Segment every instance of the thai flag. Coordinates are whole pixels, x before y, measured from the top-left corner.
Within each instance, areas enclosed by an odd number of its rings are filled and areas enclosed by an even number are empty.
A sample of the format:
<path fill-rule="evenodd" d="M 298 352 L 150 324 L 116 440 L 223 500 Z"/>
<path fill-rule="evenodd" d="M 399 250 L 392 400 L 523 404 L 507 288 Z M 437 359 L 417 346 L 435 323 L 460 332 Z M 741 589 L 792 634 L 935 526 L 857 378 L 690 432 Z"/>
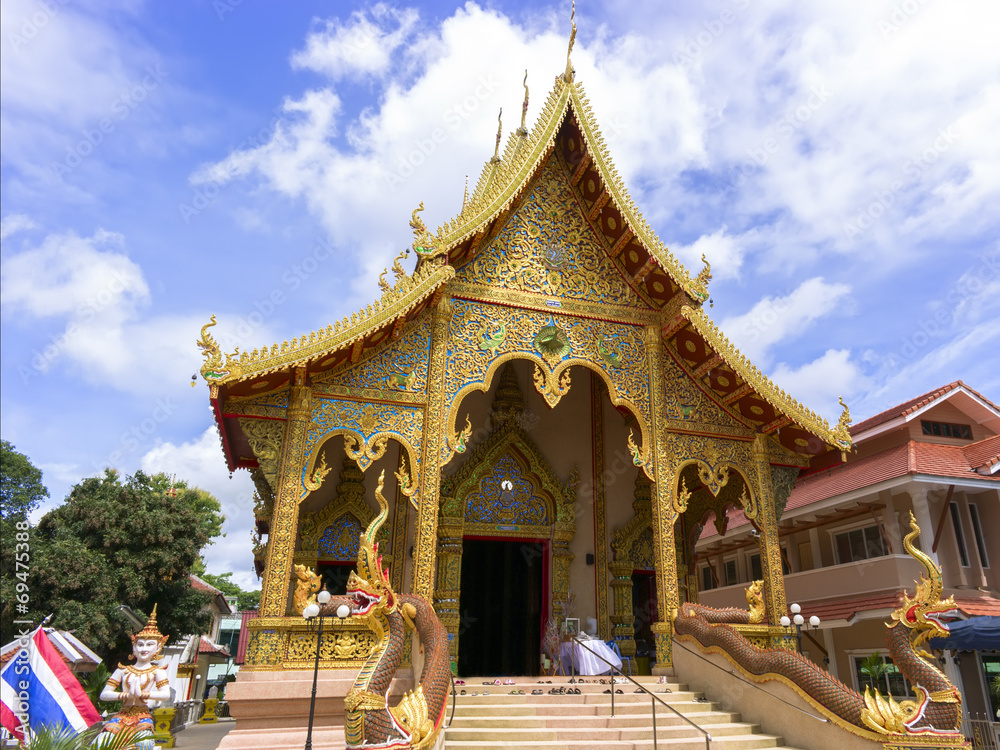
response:
<path fill-rule="evenodd" d="M 32 732 L 45 725 L 82 731 L 101 719 L 84 690 L 41 627 L 29 637 L 20 651 L 9 661 L 0 674 L 0 719 L 3 725 L 16 739 L 23 740 L 25 728 Z"/>

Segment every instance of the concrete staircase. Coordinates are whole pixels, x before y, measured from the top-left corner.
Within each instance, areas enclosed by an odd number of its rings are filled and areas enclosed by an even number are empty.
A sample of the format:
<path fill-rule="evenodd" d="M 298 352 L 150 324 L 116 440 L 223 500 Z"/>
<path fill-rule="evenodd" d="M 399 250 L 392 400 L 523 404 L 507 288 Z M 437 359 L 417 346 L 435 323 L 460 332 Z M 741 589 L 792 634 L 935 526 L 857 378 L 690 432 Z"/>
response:
<path fill-rule="evenodd" d="M 613 685 L 622 694 L 615 694 L 615 716 L 611 716 L 611 685 L 598 683 L 599 678 L 585 677 L 586 683 L 571 684 L 568 677 L 545 678 L 545 684 L 538 684 L 539 678 L 514 678 L 516 685 L 484 685 L 485 678 L 469 678 L 455 689 L 466 692 L 456 697 L 454 719 L 445 734 L 444 750 L 484 750 L 488 748 L 513 748 L 517 750 L 637 750 L 654 747 L 650 696 L 640 693 L 631 683 Z M 758 726 L 740 722 L 739 715 L 721 710 L 680 683 L 657 684 L 655 677 L 638 677 L 638 681 L 653 692 L 667 688 L 672 692 L 656 694 L 679 712 L 712 735 L 711 748 L 721 750 L 755 750 L 759 748 L 784 748 L 781 738 L 762 733 Z M 705 736 L 664 706 L 656 704 L 656 733 L 658 747 L 673 750 L 706 750 Z M 549 690 L 560 687 L 580 689 L 580 694 L 551 695 Z M 511 695 L 512 690 L 524 690 L 526 695 Z M 542 695 L 531 695 L 537 688 L 544 691 Z M 449 701 L 445 720 L 452 709 Z"/>

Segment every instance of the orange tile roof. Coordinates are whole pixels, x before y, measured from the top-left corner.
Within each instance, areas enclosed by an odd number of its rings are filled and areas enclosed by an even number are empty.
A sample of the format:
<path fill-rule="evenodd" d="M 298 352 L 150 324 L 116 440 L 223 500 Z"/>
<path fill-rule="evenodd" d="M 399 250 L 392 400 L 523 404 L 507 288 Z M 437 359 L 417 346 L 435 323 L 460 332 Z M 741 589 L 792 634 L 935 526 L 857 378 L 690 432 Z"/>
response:
<path fill-rule="evenodd" d="M 223 655 L 228 657 L 230 655 L 227 647 L 219 646 L 215 644 L 206 636 L 201 636 L 198 651 L 199 654 L 216 654 Z"/>
<path fill-rule="evenodd" d="M 858 423 L 849 428 L 851 435 L 855 436 L 867 430 L 890 421 L 898 417 L 907 416 L 960 386 L 986 403 L 997 408 L 990 400 L 970 387 L 962 381 L 958 380 L 888 409 Z"/>
<path fill-rule="evenodd" d="M 898 591 L 868 596 L 848 596 L 824 601 L 808 602 L 801 602 L 804 617 L 817 616 L 823 621 L 849 620 L 862 612 L 884 609 L 894 609 L 898 604 L 900 595 Z M 984 597 L 975 597 L 956 595 L 955 600 L 960 610 L 968 616 L 991 615 L 1000 615 L 1000 599 Z"/>
<path fill-rule="evenodd" d="M 214 595 L 223 594 L 220 590 L 212 586 L 205 581 L 192 574 L 189 576 L 192 587 L 198 590 L 213 594 Z"/>
<path fill-rule="evenodd" d="M 918 441 L 911 441 L 906 444 L 894 447 L 869 457 L 811 474 L 798 480 L 785 506 L 785 513 L 842 494 L 873 485 L 886 480 L 913 474 L 925 474 L 944 477 L 969 478 L 1000 482 L 1000 476 L 986 476 L 975 473 L 976 466 L 970 462 L 966 451 L 973 446 L 954 446 Z M 749 523 L 741 509 L 732 509 L 730 513 L 727 529 L 731 531 Z M 985 454 L 1000 445 L 1000 436 L 979 442 L 990 444 L 981 452 Z M 713 524 L 706 524 L 699 538 L 703 539 L 718 535 Z"/>
<path fill-rule="evenodd" d="M 1000 599 L 981 597 L 955 597 L 961 611 L 971 616 L 1000 616 Z"/>
<path fill-rule="evenodd" d="M 971 466 L 975 469 L 992 466 L 1000 461 L 1000 435 L 995 435 L 962 447 L 962 449 Z"/>

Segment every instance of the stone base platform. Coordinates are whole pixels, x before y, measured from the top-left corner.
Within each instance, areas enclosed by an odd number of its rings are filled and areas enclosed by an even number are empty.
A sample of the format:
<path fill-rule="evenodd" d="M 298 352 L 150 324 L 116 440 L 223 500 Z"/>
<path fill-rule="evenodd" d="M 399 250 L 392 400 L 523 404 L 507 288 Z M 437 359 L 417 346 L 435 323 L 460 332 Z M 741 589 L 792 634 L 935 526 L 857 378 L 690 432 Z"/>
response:
<path fill-rule="evenodd" d="M 237 724 L 221 741 L 218 750 L 255 750 L 262 748 L 281 750 L 301 750 L 306 740 L 313 676 L 312 670 L 252 671 L 240 670 L 236 681 L 227 687 L 226 694 L 231 716 Z M 344 700 L 358 674 L 356 669 L 346 670 L 319 670 L 312 742 L 316 750 L 344 747 Z M 395 704 L 405 692 L 413 688 L 413 670 L 403 668 L 397 672 L 390 691 L 389 704 Z"/>

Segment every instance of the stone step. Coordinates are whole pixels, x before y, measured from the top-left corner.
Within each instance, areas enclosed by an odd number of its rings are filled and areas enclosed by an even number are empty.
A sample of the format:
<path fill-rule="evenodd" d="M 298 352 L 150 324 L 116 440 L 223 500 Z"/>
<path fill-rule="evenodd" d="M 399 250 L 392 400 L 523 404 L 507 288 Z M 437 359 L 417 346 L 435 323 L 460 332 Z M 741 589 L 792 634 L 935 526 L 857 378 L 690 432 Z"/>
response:
<path fill-rule="evenodd" d="M 555 716 L 551 715 L 497 716 L 482 716 L 475 714 L 460 714 L 456 712 L 451 724 L 452 728 L 478 728 L 514 726 L 536 728 L 571 728 L 584 724 L 595 727 L 612 726 L 621 728 L 650 726 L 651 722 L 649 713 L 641 714 L 591 715 L 585 716 L 575 715 Z M 715 712 L 707 712 L 685 714 L 685 716 L 698 725 L 733 723 L 739 722 L 738 714 L 723 711 Z M 657 713 L 657 724 L 666 726 L 675 723 L 685 723 L 682 719 L 661 708 Z"/>
<path fill-rule="evenodd" d="M 590 715 L 594 716 L 611 715 L 611 696 L 575 696 L 459 696 L 455 702 L 455 716 L 489 716 Z M 648 698 L 616 696 L 615 705 L 615 715 L 649 715 L 652 705 Z M 701 713 L 720 710 L 717 705 L 707 701 L 691 700 L 669 701 L 671 707 L 681 714 Z M 673 712 L 657 703 L 657 715 L 668 715 Z M 451 712 L 450 705 L 446 712 Z"/>
<path fill-rule="evenodd" d="M 756 750 L 766 748 L 777 750 L 794 750 L 783 745 L 781 738 L 768 735 L 757 734 L 745 736 L 712 738 L 711 748 L 727 750 Z M 592 740 L 577 741 L 552 740 L 548 741 L 535 741 L 507 746 L 521 750 L 594 750 L 595 745 Z M 690 738 L 657 739 L 657 747 L 668 748 L 672 750 L 702 750 L 706 748 L 705 739 L 700 737 L 696 739 Z M 469 741 L 454 742 L 446 738 L 444 750 L 494 750 L 499 747 L 505 747 L 495 740 Z M 601 743 L 601 750 L 643 750 L 654 747 L 653 739 L 635 741 L 621 740 Z"/>
<path fill-rule="evenodd" d="M 573 728 L 562 727 L 528 728 L 520 726 L 500 728 L 460 728 L 453 725 L 448 729 L 447 740 L 458 742 L 490 739 L 505 747 L 540 741 L 556 741 L 577 742 L 588 740 L 601 745 L 609 742 L 653 739 L 653 727 L 647 718 L 646 726 L 631 728 L 612 725 L 599 727 L 583 723 Z M 728 723 L 699 725 L 714 738 L 754 734 L 758 728 L 748 724 Z M 682 738 L 703 738 L 703 734 L 693 727 L 685 724 L 665 726 L 657 722 L 656 735 L 658 740 Z"/>

